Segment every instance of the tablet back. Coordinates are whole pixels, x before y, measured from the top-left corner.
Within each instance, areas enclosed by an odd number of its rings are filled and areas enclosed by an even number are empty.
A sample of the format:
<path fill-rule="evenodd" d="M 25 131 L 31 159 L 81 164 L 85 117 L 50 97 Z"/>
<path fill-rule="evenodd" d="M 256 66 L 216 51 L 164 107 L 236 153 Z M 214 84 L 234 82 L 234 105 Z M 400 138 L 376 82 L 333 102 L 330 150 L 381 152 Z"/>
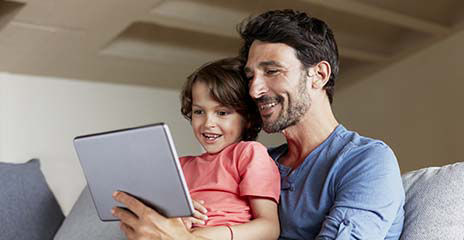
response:
<path fill-rule="evenodd" d="M 157 211 L 167 217 L 191 216 L 193 212 L 193 207 L 188 190 L 172 139 L 167 125 L 162 123 L 133 128 L 76 137 L 73 142 L 86 178 L 96 208 L 101 221 L 118 220 L 111 213 L 111 209 L 115 206 L 124 207 L 112 198 L 112 193 L 117 190 L 129 193 Z"/>

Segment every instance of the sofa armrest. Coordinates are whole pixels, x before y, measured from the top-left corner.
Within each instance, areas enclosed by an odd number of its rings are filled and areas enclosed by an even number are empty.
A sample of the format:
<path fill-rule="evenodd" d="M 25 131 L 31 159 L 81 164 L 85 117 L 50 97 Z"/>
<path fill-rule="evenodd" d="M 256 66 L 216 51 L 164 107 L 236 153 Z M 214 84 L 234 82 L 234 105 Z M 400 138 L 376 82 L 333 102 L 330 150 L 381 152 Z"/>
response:
<path fill-rule="evenodd" d="M 421 169 L 404 174 L 402 178 L 406 194 L 405 211 L 405 221 L 401 240 L 430 239 L 457 239 L 462 240 L 464 233 L 464 162 L 460 162 L 442 167 L 433 167 Z"/>

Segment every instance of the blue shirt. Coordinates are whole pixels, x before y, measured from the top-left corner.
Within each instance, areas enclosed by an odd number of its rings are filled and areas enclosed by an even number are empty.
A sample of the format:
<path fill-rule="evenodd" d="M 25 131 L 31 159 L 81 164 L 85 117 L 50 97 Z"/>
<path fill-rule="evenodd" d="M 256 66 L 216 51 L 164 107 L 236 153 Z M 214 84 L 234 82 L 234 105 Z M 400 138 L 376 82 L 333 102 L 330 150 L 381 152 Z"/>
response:
<path fill-rule="evenodd" d="M 380 239 L 399 239 L 402 230 L 404 218 L 404 211 L 403 207 L 405 197 L 399 168 L 395 155 L 389 147 L 381 141 L 364 137 L 339 125 L 326 140 L 309 154 L 301 165 L 292 171 L 289 167 L 279 164 L 278 158 L 287 152 L 288 146 L 285 144 L 275 148 L 269 149 L 269 153 L 276 162 L 279 168 L 281 176 L 281 194 L 279 208 L 279 215 L 281 227 L 280 240 L 289 239 L 336 239 L 340 240 L 357 239 L 375 240 Z"/>

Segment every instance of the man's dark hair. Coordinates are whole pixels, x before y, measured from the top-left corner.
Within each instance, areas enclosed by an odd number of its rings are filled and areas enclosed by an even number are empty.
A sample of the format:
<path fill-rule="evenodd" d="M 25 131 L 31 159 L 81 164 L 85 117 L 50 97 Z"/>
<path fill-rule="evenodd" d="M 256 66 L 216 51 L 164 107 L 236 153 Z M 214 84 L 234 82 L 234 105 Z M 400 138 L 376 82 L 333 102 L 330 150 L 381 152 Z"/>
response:
<path fill-rule="evenodd" d="M 247 19 L 237 26 L 238 31 L 244 41 L 242 48 L 240 50 L 240 57 L 245 60 L 247 59 L 249 50 L 254 40 L 272 43 L 283 43 L 295 49 L 297 57 L 306 69 L 307 68 L 324 60 L 329 62 L 332 71 L 329 79 L 324 88 L 331 104 L 333 99 L 335 80 L 339 70 L 338 50 L 332 31 L 325 22 L 316 18 L 308 16 L 306 13 L 293 10 L 288 9 L 284 10 L 272 10 L 255 17 Z"/>
<path fill-rule="evenodd" d="M 241 139 L 247 141 L 255 140 L 261 129 L 262 121 L 257 107 L 248 92 L 248 87 L 246 79 L 243 72 L 243 62 L 237 57 L 233 58 L 226 58 L 203 65 L 190 75 L 184 85 L 181 94 L 181 111 L 184 117 L 191 121 L 192 117 L 192 90 L 194 83 L 199 82 L 205 83 L 209 88 L 209 94 L 214 100 L 227 107 L 231 107 L 241 115 L 245 120 L 245 127 L 242 134 Z"/>

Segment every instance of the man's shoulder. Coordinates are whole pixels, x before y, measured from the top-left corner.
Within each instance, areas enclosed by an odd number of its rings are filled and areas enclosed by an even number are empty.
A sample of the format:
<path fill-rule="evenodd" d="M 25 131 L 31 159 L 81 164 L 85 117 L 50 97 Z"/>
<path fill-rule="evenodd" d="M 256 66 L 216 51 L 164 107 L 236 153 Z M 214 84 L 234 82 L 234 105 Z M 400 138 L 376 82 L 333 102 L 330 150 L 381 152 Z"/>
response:
<path fill-rule="evenodd" d="M 392 149 L 384 142 L 380 140 L 359 135 L 357 132 L 347 130 L 342 134 L 340 134 L 340 141 L 343 143 L 336 158 L 335 162 L 340 168 L 340 172 L 346 171 L 351 172 L 355 170 L 358 171 L 378 171 L 383 172 L 398 171 L 399 169 L 398 163 L 395 155 Z"/>
<path fill-rule="evenodd" d="M 355 131 L 349 130 L 344 128 L 343 130 L 338 133 L 335 140 L 341 149 L 343 149 L 343 152 L 353 155 L 361 154 L 362 155 L 378 154 L 379 153 L 390 153 L 391 151 L 390 147 L 386 143 L 381 140 L 368 137 L 361 135 Z"/>

